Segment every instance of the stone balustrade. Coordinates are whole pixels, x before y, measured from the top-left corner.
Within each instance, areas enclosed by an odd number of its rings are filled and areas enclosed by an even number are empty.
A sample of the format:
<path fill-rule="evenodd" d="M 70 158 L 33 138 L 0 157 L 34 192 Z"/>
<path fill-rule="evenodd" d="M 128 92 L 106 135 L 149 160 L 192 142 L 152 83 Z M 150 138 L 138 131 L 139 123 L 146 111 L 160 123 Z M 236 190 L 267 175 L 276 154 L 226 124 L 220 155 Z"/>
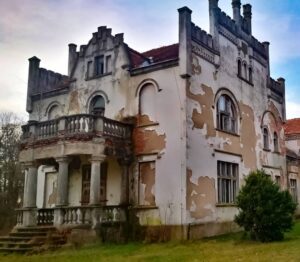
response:
<path fill-rule="evenodd" d="M 96 224 L 126 222 L 126 214 L 124 206 L 113 205 L 111 206 L 71 206 L 51 208 L 34 209 L 36 213 L 36 224 L 41 226 L 52 225 L 54 224 L 54 221 L 62 221 L 62 225 L 68 226 L 87 225 L 92 226 Z M 16 209 L 17 215 L 17 226 L 23 226 L 23 213 L 27 209 Z M 54 210 L 57 209 L 61 210 L 62 219 L 56 219 Z"/>
<path fill-rule="evenodd" d="M 76 114 L 78 115 L 73 115 L 61 117 L 56 119 L 41 122 L 35 121 L 29 121 L 28 124 L 22 126 L 22 143 L 26 143 L 28 141 L 34 142 L 46 139 L 57 138 L 63 139 L 65 137 L 69 137 L 73 135 L 87 134 L 100 136 L 99 135 L 125 139 L 130 137 L 131 133 L 131 125 L 123 123 L 100 116 L 95 115 L 91 114 Z"/>

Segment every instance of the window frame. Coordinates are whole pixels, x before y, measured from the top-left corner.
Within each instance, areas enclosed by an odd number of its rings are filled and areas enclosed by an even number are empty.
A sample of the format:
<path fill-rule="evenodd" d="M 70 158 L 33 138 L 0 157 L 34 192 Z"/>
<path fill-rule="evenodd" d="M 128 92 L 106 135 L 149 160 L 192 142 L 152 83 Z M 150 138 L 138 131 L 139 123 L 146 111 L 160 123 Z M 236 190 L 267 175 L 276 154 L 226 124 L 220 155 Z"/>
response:
<path fill-rule="evenodd" d="M 228 94 L 222 94 L 218 97 L 217 102 L 217 109 L 216 111 L 217 115 L 216 120 L 217 118 L 217 129 L 226 132 L 234 134 L 238 134 L 237 121 L 238 117 L 236 106 L 233 100 Z M 224 99 L 224 110 L 221 110 L 220 107 L 221 99 Z"/>
<path fill-rule="evenodd" d="M 273 140 L 274 152 L 279 152 L 279 139 L 277 133 L 278 132 L 274 132 L 273 136 Z"/>
<path fill-rule="evenodd" d="M 271 150 L 270 149 L 269 136 L 269 131 L 267 127 L 265 125 L 262 129 L 263 139 L 263 149 L 267 151 Z"/>
<path fill-rule="evenodd" d="M 218 160 L 217 163 L 217 194 L 218 204 L 234 204 L 238 192 L 239 186 L 239 166 L 237 163 L 229 162 Z"/>
<path fill-rule="evenodd" d="M 290 178 L 289 181 L 289 187 L 290 195 L 291 193 L 293 200 L 296 202 L 294 203 L 298 203 L 298 199 L 297 184 L 297 179 L 293 178 Z"/>

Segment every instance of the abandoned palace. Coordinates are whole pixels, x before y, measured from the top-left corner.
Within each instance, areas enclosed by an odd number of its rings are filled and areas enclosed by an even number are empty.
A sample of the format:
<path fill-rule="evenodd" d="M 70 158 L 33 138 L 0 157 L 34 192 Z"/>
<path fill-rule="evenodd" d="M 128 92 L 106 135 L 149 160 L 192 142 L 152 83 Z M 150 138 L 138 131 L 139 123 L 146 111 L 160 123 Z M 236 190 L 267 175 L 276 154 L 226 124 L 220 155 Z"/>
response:
<path fill-rule="evenodd" d="M 142 53 L 132 49 L 124 41 L 123 34 L 112 34 L 112 29 L 100 26 L 87 43 L 79 47 L 69 43 L 68 75 L 63 75 L 40 67 L 40 59 L 35 56 L 29 59 L 29 72 L 26 110 L 29 114 L 29 122 L 22 127 L 22 139 L 19 159 L 25 170 L 25 178 L 23 206 L 18 212 L 17 228 L 45 226 L 52 226 L 59 230 L 79 229 L 96 235 L 103 234 L 105 228 L 121 235 L 127 233 L 134 238 L 171 239 L 192 239 L 224 233 L 238 229 L 233 220 L 236 213 L 235 198 L 250 171 L 263 168 L 282 188 L 290 187 L 292 179 L 296 198 L 298 173 L 297 156 L 289 151 L 288 160 L 284 130 L 285 117 L 285 78 L 272 79 L 270 75 L 269 42 L 261 42 L 252 35 L 252 13 L 250 4 L 241 5 L 240 0 L 232 0 L 232 19 L 218 7 L 218 0 L 209 0 L 209 34 L 192 22 L 192 12 L 187 6 L 179 9 L 178 43 L 153 49 Z"/>

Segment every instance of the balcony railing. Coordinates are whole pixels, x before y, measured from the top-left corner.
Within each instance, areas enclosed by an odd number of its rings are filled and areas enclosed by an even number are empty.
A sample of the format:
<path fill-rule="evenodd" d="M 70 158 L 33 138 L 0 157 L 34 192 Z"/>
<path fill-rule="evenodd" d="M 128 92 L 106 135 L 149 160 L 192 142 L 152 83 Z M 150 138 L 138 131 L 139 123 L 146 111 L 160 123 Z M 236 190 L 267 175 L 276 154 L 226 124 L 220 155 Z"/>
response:
<path fill-rule="evenodd" d="M 65 116 L 55 119 L 41 122 L 33 121 L 29 121 L 28 124 L 22 126 L 22 141 L 26 143 L 28 141 L 32 142 L 41 140 L 45 139 L 58 138 L 68 137 L 74 135 L 88 134 L 98 136 L 100 135 L 124 139 L 130 138 L 131 132 L 131 125 L 123 123 L 100 116 L 95 115 L 91 114 L 79 114 L 75 115 Z"/>

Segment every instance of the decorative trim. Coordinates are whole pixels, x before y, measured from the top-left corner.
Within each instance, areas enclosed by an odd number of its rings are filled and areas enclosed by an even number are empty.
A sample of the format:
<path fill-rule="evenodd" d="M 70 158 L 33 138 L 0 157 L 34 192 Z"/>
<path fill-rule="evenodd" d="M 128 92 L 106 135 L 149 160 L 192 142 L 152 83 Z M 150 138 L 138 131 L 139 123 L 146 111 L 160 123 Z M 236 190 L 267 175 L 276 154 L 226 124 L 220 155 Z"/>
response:
<path fill-rule="evenodd" d="M 149 78 L 147 79 L 145 79 L 141 82 L 139 84 L 137 88 L 135 93 L 135 97 L 138 97 L 140 94 L 140 92 L 144 86 L 148 84 L 152 85 L 156 88 L 157 92 L 160 92 L 162 90 L 159 86 L 156 80 Z"/>

